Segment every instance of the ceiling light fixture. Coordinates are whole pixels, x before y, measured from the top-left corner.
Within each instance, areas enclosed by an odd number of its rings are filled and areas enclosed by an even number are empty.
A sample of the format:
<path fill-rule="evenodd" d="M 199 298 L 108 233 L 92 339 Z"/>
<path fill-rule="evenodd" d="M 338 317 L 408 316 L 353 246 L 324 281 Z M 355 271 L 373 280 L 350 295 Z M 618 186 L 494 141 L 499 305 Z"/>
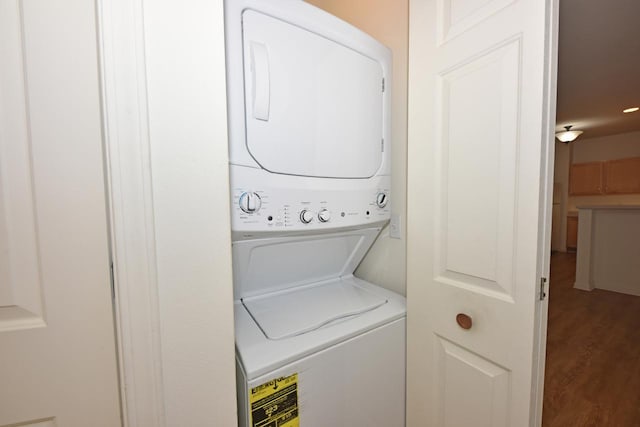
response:
<path fill-rule="evenodd" d="M 560 132 L 556 133 L 555 135 L 557 139 L 564 143 L 568 143 L 574 141 L 577 137 L 583 133 L 583 131 L 573 130 L 571 130 L 572 126 L 573 125 L 563 126 L 567 130 Z"/>
<path fill-rule="evenodd" d="M 632 107 L 623 110 L 623 113 L 630 113 L 635 112 L 639 110 L 640 110 L 640 107 Z"/>

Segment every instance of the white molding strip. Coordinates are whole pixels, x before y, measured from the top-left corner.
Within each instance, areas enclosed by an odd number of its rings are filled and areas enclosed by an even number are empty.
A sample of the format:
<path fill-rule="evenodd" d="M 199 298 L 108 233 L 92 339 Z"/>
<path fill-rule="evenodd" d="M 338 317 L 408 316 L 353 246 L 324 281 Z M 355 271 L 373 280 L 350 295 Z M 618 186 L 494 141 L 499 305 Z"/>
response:
<path fill-rule="evenodd" d="M 105 150 L 108 187 L 115 289 L 115 312 L 119 358 L 123 425 L 130 427 L 165 427 L 164 395 L 155 245 L 153 200 L 149 143 L 143 9 L 143 0 L 97 0 L 97 18 L 99 30 L 99 47 L 101 63 Z"/>

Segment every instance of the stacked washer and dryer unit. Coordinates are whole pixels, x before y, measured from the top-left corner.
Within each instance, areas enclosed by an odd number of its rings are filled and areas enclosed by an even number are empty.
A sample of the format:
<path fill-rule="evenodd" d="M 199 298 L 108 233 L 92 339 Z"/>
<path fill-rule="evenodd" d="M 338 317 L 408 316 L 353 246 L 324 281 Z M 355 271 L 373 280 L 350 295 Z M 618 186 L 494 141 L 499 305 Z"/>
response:
<path fill-rule="evenodd" d="M 329 427 L 399 427 L 405 424 L 405 298 L 356 277 L 352 274 L 390 217 L 390 108 L 391 52 L 371 37 L 335 17 L 299 0 L 227 0 L 225 5 L 234 289 L 239 426 Z"/>

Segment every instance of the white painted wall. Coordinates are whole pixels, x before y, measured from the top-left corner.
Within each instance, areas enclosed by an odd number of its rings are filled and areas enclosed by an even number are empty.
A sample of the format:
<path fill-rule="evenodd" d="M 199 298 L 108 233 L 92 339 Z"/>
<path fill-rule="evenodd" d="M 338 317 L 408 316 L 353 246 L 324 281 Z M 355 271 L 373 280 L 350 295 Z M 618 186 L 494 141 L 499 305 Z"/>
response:
<path fill-rule="evenodd" d="M 564 252 L 566 251 L 566 239 L 567 213 L 577 211 L 577 206 L 610 205 L 640 205 L 640 194 L 617 195 L 577 196 L 568 196 L 570 164 L 618 159 L 632 157 L 640 157 L 640 132 L 627 133 L 587 139 L 580 138 L 569 144 L 560 143 L 556 141 L 555 154 L 555 164 L 554 183 L 562 185 L 562 196 L 560 220 L 561 226 L 554 230 L 554 236 L 552 236 L 552 249 Z"/>
<path fill-rule="evenodd" d="M 587 139 L 578 139 L 572 143 L 573 147 L 573 163 L 579 163 L 611 160 L 620 158 L 635 157 L 640 157 L 640 131 L 634 132 Z"/>
<path fill-rule="evenodd" d="M 640 132 L 627 133 L 597 138 L 585 139 L 579 139 L 572 143 L 573 156 L 572 157 L 572 164 L 597 161 L 604 161 L 623 158 L 636 157 L 640 157 Z M 593 205 L 640 205 L 640 194 L 631 194 L 627 195 L 578 196 L 572 196 L 568 198 L 568 211 L 574 211 L 578 206 Z"/>
<path fill-rule="evenodd" d="M 144 3 L 144 15 L 150 146 L 156 245 L 158 293 L 161 334 L 162 370 L 164 387 L 166 426 L 236 425 L 234 340 L 229 209 L 223 2 L 202 0 L 180 2 L 161 0 Z"/>
<path fill-rule="evenodd" d="M 408 19 L 409 13 L 407 0 L 307 0 L 307 1 L 352 24 L 372 36 L 391 49 L 393 54 L 392 106 L 392 173 L 391 202 L 392 214 L 399 215 L 402 223 L 402 239 L 392 239 L 389 235 L 389 227 L 385 228 L 357 270 L 355 275 L 404 295 L 406 294 L 406 189 L 407 161 L 406 157 L 407 147 L 407 81 L 408 47 Z"/>
<path fill-rule="evenodd" d="M 640 263 L 637 262 L 640 256 L 640 209 L 600 209 L 593 212 L 593 256 L 592 270 L 594 287 L 598 288 L 640 296 Z"/>
<path fill-rule="evenodd" d="M 557 208 L 559 212 L 555 212 L 556 206 L 554 206 L 554 212 L 553 221 L 557 222 L 552 225 L 552 250 L 557 251 L 566 252 L 566 234 L 567 220 L 568 198 L 569 173 L 570 157 L 570 145 L 556 141 L 555 146 L 555 159 L 554 184 L 560 185 L 560 202 Z"/>
<path fill-rule="evenodd" d="M 577 258 L 575 288 L 586 290 L 597 288 L 634 295 L 640 296 L 640 265 L 636 262 L 640 255 L 640 208 L 624 206 L 606 206 L 608 207 L 580 208 L 578 243 L 579 247 Z"/>

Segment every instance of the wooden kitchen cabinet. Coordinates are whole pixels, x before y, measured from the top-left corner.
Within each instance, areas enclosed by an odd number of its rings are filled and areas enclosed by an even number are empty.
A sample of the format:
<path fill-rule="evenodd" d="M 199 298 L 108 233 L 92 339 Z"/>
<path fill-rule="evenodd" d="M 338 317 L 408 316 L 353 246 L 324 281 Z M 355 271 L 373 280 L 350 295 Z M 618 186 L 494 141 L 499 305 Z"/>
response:
<path fill-rule="evenodd" d="M 566 243 L 567 251 L 575 252 L 577 250 L 578 228 L 578 216 L 567 216 L 567 239 Z"/>
<path fill-rule="evenodd" d="M 623 194 L 640 193 L 640 157 L 635 158 L 630 158 L 607 161 L 605 165 L 605 193 L 610 194 Z"/>
<path fill-rule="evenodd" d="M 599 195 L 604 193 L 604 187 L 603 183 L 604 173 L 604 162 L 591 162 L 589 163 L 580 163 L 571 165 L 570 174 L 569 195 Z"/>

